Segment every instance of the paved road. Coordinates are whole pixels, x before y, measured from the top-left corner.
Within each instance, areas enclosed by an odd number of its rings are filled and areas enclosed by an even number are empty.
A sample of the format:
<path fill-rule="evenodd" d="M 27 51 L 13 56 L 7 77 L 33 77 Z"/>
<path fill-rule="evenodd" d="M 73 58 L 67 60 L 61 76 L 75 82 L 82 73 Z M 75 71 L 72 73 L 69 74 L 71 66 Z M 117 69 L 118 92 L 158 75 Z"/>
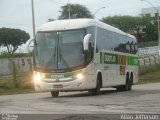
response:
<path fill-rule="evenodd" d="M 56 98 L 52 98 L 50 94 L 51 93 L 36 93 L 28 94 L 10 95 L 0 96 L 0 113 L 18 113 L 23 114 L 23 113 L 27 114 L 32 113 L 37 114 L 41 113 L 46 114 L 95 114 L 126 113 L 153 113 L 157 114 L 160 113 L 160 82 L 155 84 L 135 85 L 132 91 L 124 92 L 117 92 L 113 89 L 104 89 L 102 90 L 100 95 L 98 96 L 91 96 L 91 94 L 87 92 L 80 92 L 64 93 L 60 93 L 60 97 Z"/>

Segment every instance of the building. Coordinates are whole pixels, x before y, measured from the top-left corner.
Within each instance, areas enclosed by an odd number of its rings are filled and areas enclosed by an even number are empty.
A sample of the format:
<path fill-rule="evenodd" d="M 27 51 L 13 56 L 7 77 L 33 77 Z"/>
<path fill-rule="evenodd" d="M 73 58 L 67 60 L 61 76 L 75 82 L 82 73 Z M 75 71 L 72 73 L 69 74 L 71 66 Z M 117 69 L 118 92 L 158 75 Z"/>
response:
<path fill-rule="evenodd" d="M 158 13 L 157 14 L 158 10 L 160 13 L 160 7 L 151 7 L 149 8 L 142 8 L 142 15 L 146 16 L 155 17 L 156 17 Z"/>

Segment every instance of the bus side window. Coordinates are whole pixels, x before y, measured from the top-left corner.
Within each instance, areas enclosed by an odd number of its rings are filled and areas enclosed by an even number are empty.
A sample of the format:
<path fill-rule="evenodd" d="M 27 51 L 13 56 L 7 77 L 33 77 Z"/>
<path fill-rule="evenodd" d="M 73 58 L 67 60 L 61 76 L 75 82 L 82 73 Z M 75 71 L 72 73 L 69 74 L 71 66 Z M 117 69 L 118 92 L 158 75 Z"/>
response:
<path fill-rule="evenodd" d="M 119 51 L 119 41 L 116 39 L 114 39 L 115 45 L 114 51 Z"/>
<path fill-rule="evenodd" d="M 130 45 L 129 40 L 126 44 L 126 52 L 129 53 L 130 53 Z"/>
<path fill-rule="evenodd" d="M 131 53 L 134 54 L 135 49 L 133 41 L 131 43 Z"/>
<path fill-rule="evenodd" d="M 137 52 L 138 47 L 137 49 L 137 43 L 135 43 L 134 46 L 134 54 L 138 53 Z"/>

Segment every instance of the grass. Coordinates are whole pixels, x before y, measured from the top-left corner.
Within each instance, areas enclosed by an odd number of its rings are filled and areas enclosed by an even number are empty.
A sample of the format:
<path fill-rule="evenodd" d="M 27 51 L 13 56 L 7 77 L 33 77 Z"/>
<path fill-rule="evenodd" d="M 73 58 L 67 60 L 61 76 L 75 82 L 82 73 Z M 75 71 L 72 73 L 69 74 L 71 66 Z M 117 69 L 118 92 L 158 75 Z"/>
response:
<path fill-rule="evenodd" d="M 160 66 L 155 66 L 157 67 L 152 68 L 149 70 L 140 74 L 139 75 L 139 80 L 138 84 L 142 84 L 153 83 L 160 83 Z"/>
<path fill-rule="evenodd" d="M 0 58 L 9 58 L 22 57 L 32 57 L 32 53 L 14 53 L 14 54 L 6 52 L 7 51 L 3 51 L 1 52 L 0 53 Z"/>
<path fill-rule="evenodd" d="M 143 47 L 147 47 L 158 46 L 158 41 L 152 41 L 154 40 L 150 41 L 152 40 L 146 40 L 144 41 L 144 40 L 138 43 L 140 45 L 138 46 L 142 48 Z"/>
<path fill-rule="evenodd" d="M 17 82 L 18 82 L 18 86 L 16 87 L 15 87 L 13 79 L 11 75 L 3 76 L 0 77 L 0 95 L 6 95 L 13 94 L 28 93 L 34 92 L 34 89 L 32 79 L 31 80 L 32 76 L 31 73 L 26 73 L 21 76 L 16 76 Z"/>
<path fill-rule="evenodd" d="M 158 41 L 148 41 L 146 42 L 145 43 L 145 47 L 149 47 L 156 46 L 158 45 Z"/>
<path fill-rule="evenodd" d="M 28 93 L 32 93 L 35 91 L 33 89 L 19 88 L 14 88 L 6 89 L 0 88 L 0 95 L 5 95 L 18 94 Z"/>
<path fill-rule="evenodd" d="M 160 79 L 156 79 L 154 80 L 139 80 L 138 84 L 143 84 L 156 83 L 160 83 Z"/>

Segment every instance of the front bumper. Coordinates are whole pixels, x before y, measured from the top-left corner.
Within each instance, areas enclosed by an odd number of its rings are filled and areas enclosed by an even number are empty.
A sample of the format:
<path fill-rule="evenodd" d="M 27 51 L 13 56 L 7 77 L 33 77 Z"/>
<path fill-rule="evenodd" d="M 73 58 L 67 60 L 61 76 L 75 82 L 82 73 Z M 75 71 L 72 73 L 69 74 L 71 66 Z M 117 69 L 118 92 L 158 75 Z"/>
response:
<path fill-rule="evenodd" d="M 62 82 L 42 82 L 44 81 L 34 83 L 35 91 L 39 92 L 40 91 L 73 91 L 78 90 L 76 91 L 80 90 L 84 90 L 88 88 L 87 85 L 87 81 L 85 80 L 72 80 L 74 81 Z"/>

